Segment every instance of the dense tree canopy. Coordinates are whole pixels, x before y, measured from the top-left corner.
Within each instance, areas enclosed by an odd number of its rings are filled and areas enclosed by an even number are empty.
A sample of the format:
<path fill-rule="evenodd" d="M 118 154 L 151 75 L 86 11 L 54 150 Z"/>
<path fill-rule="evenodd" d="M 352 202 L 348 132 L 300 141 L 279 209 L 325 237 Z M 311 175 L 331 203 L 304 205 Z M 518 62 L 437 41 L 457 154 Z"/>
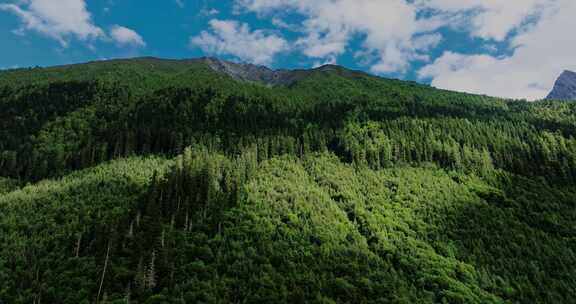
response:
<path fill-rule="evenodd" d="M 576 180 L 576 102 L 548 101 L 529 103 L 440 90 L 414 83 L 380 78 L 339 68 L 302 71 L 291 85 L 272 87 L 257 83 L 239 82 L 213 71 L 201 61 L 172 61 L 144 58 L 51 68 L 0 72 L 0 302 L 23 303 L 572 303 L 576 297 Z"/>

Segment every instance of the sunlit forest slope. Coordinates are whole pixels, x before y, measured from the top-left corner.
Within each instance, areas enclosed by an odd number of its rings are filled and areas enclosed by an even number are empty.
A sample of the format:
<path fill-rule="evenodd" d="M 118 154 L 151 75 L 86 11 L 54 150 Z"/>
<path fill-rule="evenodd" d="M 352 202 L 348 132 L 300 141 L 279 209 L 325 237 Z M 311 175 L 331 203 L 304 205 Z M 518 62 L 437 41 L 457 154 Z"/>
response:
<path fill-rule="evenodd" d="M 139 58 L 46 68 L 22 69 L 0 72 L 0 303 L 468 303 L 576 303 L 576 103 L 550 100 L 535 102 L 502 99 L 441 90 L 413 82 L 381 78 L 331 65 L 311 70 L 283 71 L 281 82 L 241 81 L 211 67 L 213 59 L 175 60 Z"/>

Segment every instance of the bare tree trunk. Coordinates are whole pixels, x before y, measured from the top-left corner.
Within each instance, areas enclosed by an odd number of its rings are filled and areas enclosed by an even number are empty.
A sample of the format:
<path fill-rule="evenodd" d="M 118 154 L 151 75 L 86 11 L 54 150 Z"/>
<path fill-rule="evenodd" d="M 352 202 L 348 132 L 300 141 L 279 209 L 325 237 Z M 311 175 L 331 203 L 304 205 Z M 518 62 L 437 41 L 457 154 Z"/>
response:
<path fill-rule="evenodd" d="M 130 304 L 131 292 L 131 287 L 129 282 L 127 289 L 125 299 L 126 300 L 126 304 Z"/>
<path fill-rule="evenodd" d="M 134 221 L 131 221 L 130 223 L 128 237 L 132 238 L 134 234 Z"/>
<path fill-rule="evenodd" d="M 185 222 L 185 231 L 188 231 L 189 229 L 189 214 L 187 209 L 186 213 Z"/>
<path fill-rule="evenodd" d="M 97 296 L 97 300 L 96 303 L 99 303 L 100 296 L 102 291 L 104 280 L 107 269 L 109 258 L 110 247 L 111 247 L 110 241 L 109 240 L 108 245 L 103 270 L 101 278 L 98 292 Z"/>
<path fill-rule="evenodd" d="M 155 266 L 156 252 L 154 249 L 152 253 L 151 261 L 147 276 L 147 288 L 152 289 L 156 288 L 156 268 Z"/>
<path fill-rule="evenodd" d="M 41 304 L 42 294 L 42 284 L 40 281 L 40 267 L 38 267 L 37 269 L 36 267 L 35 281 L 38 286 L 37 288 L 38 288 L 37 294 L 35 297 L 35 303 L 40 304 Z M 36 299 L 37 296 L 37 301 Z"/>
<path fill-rule="evenodd" d="M 79 257 L 81 242 L 82 238 L 82 234 L 79 234 L 78 237 L 76 244 L 75 255 L 76 259 L 77 258 Z"/>

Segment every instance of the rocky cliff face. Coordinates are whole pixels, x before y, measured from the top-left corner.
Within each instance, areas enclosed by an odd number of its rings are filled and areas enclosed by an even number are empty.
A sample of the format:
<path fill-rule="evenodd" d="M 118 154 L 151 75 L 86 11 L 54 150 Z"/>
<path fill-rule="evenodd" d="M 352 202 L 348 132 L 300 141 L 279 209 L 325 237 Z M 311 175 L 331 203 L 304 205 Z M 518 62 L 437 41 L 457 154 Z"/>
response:
<path fill-rule="evenodd" d="M 348 70 L 340 66 L 334 65 L 325 65 L 311 69 L 287 70 L 282 69 L 278 70 L 271 69 L 267 67 L 250 64 L 232 62 L 215 58 L 207 57 L 201 59 L 212 69 L 217 72 L 225 74 L 237 80 L 242 81 L 256 82 L 270 86 L 289 86 L 315 73 L 334 73 L 353 77 L 366 74 L 358 71 Z"/>
<path fill-rule="evenodd" d="M 279 85 L 287 85 L 294 81 L 294 76 L 292 71 L 284 70 L 274 70 L 263 66 L 259 66 L 250 64 L 236 63 L 218 59 L 216 58 L 203 58 L 209 67 L 216 71 L 230 76 L 235 79 L 242 81 L 257 82 L 272 86 Z"/>
<path fill-rule="evenodd" d="M 548 96 L 547 99 L 575 100 L 576 100 L 576 73 L 569 71 L 564 71 L 561 75 L 557 80 L 552 91 Z"/>

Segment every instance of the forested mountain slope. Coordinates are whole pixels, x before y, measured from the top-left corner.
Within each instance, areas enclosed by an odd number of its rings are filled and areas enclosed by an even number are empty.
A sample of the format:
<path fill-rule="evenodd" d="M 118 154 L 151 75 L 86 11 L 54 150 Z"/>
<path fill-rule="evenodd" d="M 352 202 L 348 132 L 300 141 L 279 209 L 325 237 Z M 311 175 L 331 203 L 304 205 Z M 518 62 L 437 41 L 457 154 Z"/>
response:
<path fill-rule="evenodd" d="M 553 100 L 531 103 L 440 90 L 415 83 L 381 78 L 331 65 L 312 70 L 278 71 L 208 59 L 172 60 L 140 58 L 47 68 L 0 71 L 0 302 L 14 303 L 534 303 L 571 303 L 576 296 L 576 151 L 576 104 Z"/>

